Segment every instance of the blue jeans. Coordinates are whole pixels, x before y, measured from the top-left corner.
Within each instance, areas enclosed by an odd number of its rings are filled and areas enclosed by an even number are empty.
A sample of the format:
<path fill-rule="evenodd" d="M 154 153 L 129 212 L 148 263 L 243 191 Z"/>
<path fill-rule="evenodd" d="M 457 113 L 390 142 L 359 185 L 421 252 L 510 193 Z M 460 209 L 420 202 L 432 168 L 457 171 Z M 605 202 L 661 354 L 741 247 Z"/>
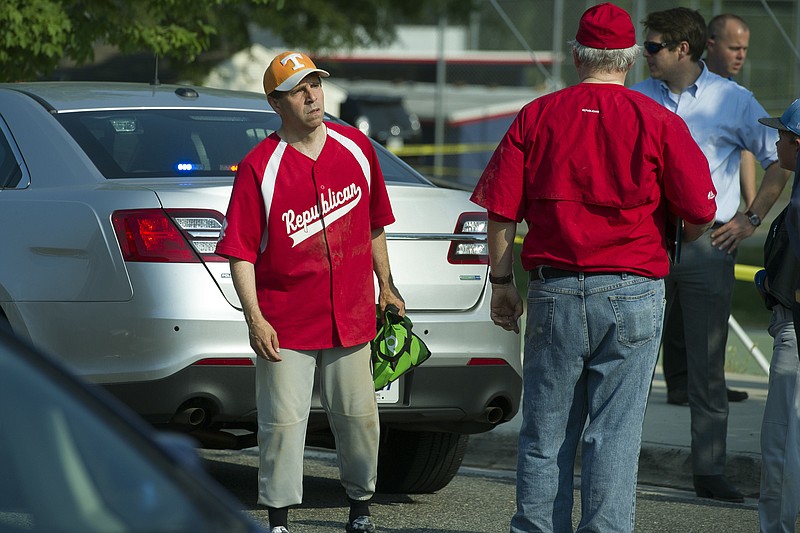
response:
<path fill-rule="evenodd" d="M 622 273 L 616 275 L 595 275 L 533 280 L 529 284 L 523 372 L 524 377 L 523 418 L 519 442 L 517 476 L 517 511 L 511 522 L 511 533 L 552 532 L 572 532 L 573 481 L 577 446 L 581 438 L 581 517 L 578 532 L 630 532 L 633 528 L 636 483 L 642 427 L 649 389 L 660 345 L 665 299 L 664 281 Z"/>
<path fill-rule="evenodd" d="M 800 365 L 797 341 L 792 320 L 792 311 L 777 303 L 774 308 L 768 331 L 774 339 L 772 356 L 770 366 L 768 395 L 765 407 L 761 429 L 761 454 L 762 458 L 759 509 L 760 532 L 765 533 L 794 533 L 800 506 Z"/>

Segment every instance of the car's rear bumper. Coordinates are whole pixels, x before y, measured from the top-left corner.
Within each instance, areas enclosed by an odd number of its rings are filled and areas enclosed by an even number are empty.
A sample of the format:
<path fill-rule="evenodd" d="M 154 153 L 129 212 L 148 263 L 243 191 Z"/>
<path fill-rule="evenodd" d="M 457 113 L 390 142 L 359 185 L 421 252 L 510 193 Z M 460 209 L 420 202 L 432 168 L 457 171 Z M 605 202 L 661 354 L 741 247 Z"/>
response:
<path fill-rule="evenodd" d="M 396 404 L 380 404 L 381 423 L 391 426 L 396 425 L 402 429 L 451 431 L 461 433 L 477 433 L 490 430 L 498 424 L 510 420 L 518 412 L 522 386 L 522 378 L 515 368 L 508 365 L 490 366 L 430 367 L 421 366 L 403 379 L 400 402 Z"/>
<path fill-rule="evenodd" d="M 254 366 L 200 366 L 197 362 L 225 358 L 248 362 L 254 357 L 248 342 L 246 325 L 240 312 L 226 302 L 216 287 L 208 287 L 208 276 L 194 269 L 183 269 L 184 276 L 201 288 L 187 296 L 159 277 L 149 283 L 158 287 L 127 302 L 89 302 L 77 303 L 39 302 L 20 305 L 20 316 L 27 317 L 28 333 L 47 350 L 56 353 L 79 374 L 109 389 L 142 416 L 155 423 L 225 424 L 231 427 L 251 427 L 255 421 Z M 517 413 L 521 387 L 520 338 L 488 322 L 487 298 L 483 294 L 476 307 L 466 311 L 410 312 L 416 333 L 426 342 L 433 356 L 407 378 L 399 404 L 381 405 L 382 421 L 391 425 L 468 433 L 484 431 Z M 315 397 L 310 430 L 325 421 Z M 156 300 L 168 303 L 154 309 Z"/>
<path fill-rule="evenodd" d="M 509 365 L 492 366 L 432 367 L 421 366 L 402 379 L 400 400 L 395 404 L 379 404 L 382 423 L 407 429 L 449 431 L 464 433 L 486 432 L 496 425 L 513 417 L 518 410 L 521 391 L 521 376 Z M 223 425 L 228 428 L 252 428 L 255 421 L 254 367 L 192 366 L 165 378 L 146 382 L 107 384 L 103 386 L 151 423 L 203 427 L 210 425 Z M 311 432 L 326 425 L 324 412 L 315 393 L 309 427 Z"/>

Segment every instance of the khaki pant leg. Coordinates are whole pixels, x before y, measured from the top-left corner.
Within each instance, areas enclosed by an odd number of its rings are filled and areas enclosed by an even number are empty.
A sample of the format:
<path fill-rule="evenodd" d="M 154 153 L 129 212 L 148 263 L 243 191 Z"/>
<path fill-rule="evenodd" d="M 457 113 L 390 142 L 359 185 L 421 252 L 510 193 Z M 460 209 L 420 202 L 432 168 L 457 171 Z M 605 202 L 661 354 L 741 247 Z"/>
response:
<path fill-rule="evenodd" d="M 256 359 L 256 402 L 258 414 L 259 469 L 258 478 L 258 503 L 272 507 L 284 507 L 302 503 L 303 461 L 306 432 L 312 396 L 316 352 L 300 352 L 282 349 L 280 354 L 284 361 L 270 362 L 260 358 Z"/>
<path fill-rule="evenodd" d="M 367 500 L 374 494 L 377 477 L 377 461 L 380 432 L 377 406 L 371 370 L 369 344 L 361 346 L 323 350 L 320 358 L 321 396 L 335 438 L 342 484 L 349 498 L 356 500 Z"/>

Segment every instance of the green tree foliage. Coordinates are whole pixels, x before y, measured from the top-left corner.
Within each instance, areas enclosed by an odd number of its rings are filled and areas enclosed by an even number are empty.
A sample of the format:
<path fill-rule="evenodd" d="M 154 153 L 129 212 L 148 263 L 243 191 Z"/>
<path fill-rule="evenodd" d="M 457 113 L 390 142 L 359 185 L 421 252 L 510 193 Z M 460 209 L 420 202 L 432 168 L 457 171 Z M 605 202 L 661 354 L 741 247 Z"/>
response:
<path fill-rule="evenodd" d="M 210 48 L 229 53 L 249 45 L 249 26 L 255 24 L 271 31 L 289 46 L 310 49 L 356 46 L 387 42 L 393 37 L 395 24 L 417 20 L 444 8 L 456 19 L 466 17 L 474 0 L 293 0 L 289 2 L 282 0 L 0 0 L 0 81 L 32 80 L 53 72 L 63 58 L 82 64 L 92 60 L 94 47 L 98 42 L 113 45 L 124 54 L 147 52 L 189 64 Z"/>
<path fill-rule="evenodd" d="M 31 77 L 38 72 L 37 65 L 54 65 L 62 56 L 71 39 L 71 25 L 61 5 L 47 0 L 1 0 L 0 9 L 0 80 L 9 81 Z"/>

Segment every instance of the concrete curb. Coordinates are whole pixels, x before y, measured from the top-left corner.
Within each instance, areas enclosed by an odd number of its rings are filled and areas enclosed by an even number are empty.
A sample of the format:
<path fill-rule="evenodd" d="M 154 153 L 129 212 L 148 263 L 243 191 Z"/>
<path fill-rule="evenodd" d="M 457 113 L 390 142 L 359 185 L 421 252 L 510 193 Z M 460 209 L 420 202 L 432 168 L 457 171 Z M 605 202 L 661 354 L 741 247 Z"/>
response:
<path fill-rule="evenodd" d="M 693 492 L 693 479 L 690 448 L 684 447 L 668 446 L 644 442 L 640 453 L 638 483 L 648 485 L 673 488 Z M 517 456 L 517 434 L 510 432 L 489 433 L 472 435 L 462 465 L 473 467 L 515 471 Z M 729 454 L 726 475 L 748 497 L 757 498 L 759 490 L 761 462 L 760 454 L 752 453 Z M 576 475 L 580 472 L 580 456 L 576 460 Z"/>
<path fill-rule="evenodd" d="M 639 483 L 657 486 L 668 487 L 694 492 L 690 449 L 649 444 L 643 444 L 639 461 Z M 732 483 L 747 497 L 757 498 L 759 493 L 761 462 L 760 454 L 745 453 L 729 454 L 726 469 L 726 474 Z"/>

